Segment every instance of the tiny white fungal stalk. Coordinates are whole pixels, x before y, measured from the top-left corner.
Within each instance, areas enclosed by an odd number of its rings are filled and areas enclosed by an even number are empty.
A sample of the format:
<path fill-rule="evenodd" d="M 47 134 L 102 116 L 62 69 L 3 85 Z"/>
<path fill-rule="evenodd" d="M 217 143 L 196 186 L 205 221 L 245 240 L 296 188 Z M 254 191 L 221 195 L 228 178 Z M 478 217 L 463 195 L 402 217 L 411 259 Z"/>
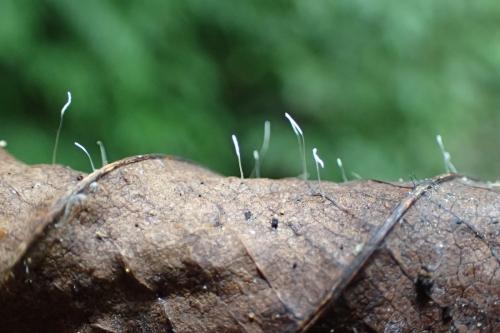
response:
<path fill-rule="evenodd" d="M 77 142 L 74 142 L 74 145 L 78 148 L 82 150 L 88 158 L 93 172 L 95 171 L 95 169 L 94 164 L 90 155 L 87 150 L 86 150 L 84 146 L 83 146 Z"/>
<path fill-rule="evenodd" d="M 72 210 L 79 206 L 86 200 L 87 196 L 86 194 L 82 193 L 76 193 L 78 194 L 71 195 L 68 200 L 65 206 L 63 215 L 59 220 L 54 226 L 57 228 L 61 227 L 63 225 L 68 222 L 68 219 Z"/>
<path fill-rule="evenodd" d="M 339 158 L 337 158 L 337 164 L 341 172 L 342 177 L 343 181 L 343 182 L 347 182 L 348 181 L 343 165 L 342 160 Z"/>
<path fill-rule="evenodd" d="M 357 179 L 360 180 L 362 179 L 361 175 L 360 175 L 357 173 L 353 171 L 352 173 L 351 171 L 351 175 Z"/>
<path fill-rule="evenodd" d="M 264 133 L 263 144 L 261 148 L 260 154 L 263 155 L 266 153 L 269 146 L 271 131 L 271 125 L 270 121 L 265 121 L 264 126 Z"/>
<path fill-rule="evenodd" d="M 104 145 L 101 141 L 97 141 L 97 144 L 99 147 L 101 155 L 102 166 L 104 166 L 108 164 L 108 161 L 106 151 Z"/>
<path fill-rule="evenodd" d="M 322 170 L 324 167 L 324 163 L 318 154 L 317 148 L 313 148 L 313 150 L 312 151 L 316 166 L 317 175 L 318 179 L 318 186 L 321 194 L 324 196 L 321 187 L 321 183 L 320 172 L 319 167 L 321 166 Z"/>
<path fill-rule="evenodd" d="M 7 147 L 7 142 L 4 140 L 0 140 L 0 148 L 4 148 Z"/>
<path fill-rule="evenodd" d="M 436 135 L 436 140 L 439 147 L 443 156 L 443 158 L 446 170 L 449 173 L 457 173 L 456 167 L 452 164 L 451 160 L 451 156 L 449 152 L 445 149 L 441 135 L 437 134 L 439 135 Z"/>
<path fill-rule="evenodd" d="M 241 179 L 244 179 L 243 171 L 241 162 L 241 158 L 239 146 L 238 141 L 236 135 L 232 134 L 232 139 L 235 150 L 237 156 Z"/>
<path fill-rule="evenodd" d="M 255 175 L 258 178 L 260 178 L 260 168 L 261 162 L 266 154 L 267 151 L 269 146 L 270 136 L 271 130 L 270 123 L 269 121 L 265 121 L 264 126 L 264 134 L 262 146 L 261 145 L 260 151 L 254 150 L 253 154 L 255 162 L 255 166 L 253 170 L 252 169 L 251 177 Z"/>
<path fill-rule="evenodd" d="M 52 160 L 52 164 L 56 163 L 57 152 L 59 141 L 60 134 L 62 129 L 64 115 L 66 111 L 70 105 L 72 100 L 71 92 L 69 90 L 67 93 L 67 101 L 66 103 L 61 110 L 60 116 L 60 120 L 58 128 L 56 133 L 56 137 L 53 151 Z"/>
<path fill-rule="evenodd" d="M 296 136 L 298 140 L 299 147 L 299 151 L 302 156 L 302 167 L 303 171 L 302 178 L 306 181 L 308 177 L 307 168 L 305 146 L 305 140 L 303 132 L 300 127 L 294 119 L 287 113 L 285 113 L 285 116 L 289 121 Z"/>
<path fill-rule="evenodd" d="M 256 178 L 260 178 L 260 159 L 259 152 L 256 150 L 253 151 L 253 155 L 255 162 L 255 174 Z"/>

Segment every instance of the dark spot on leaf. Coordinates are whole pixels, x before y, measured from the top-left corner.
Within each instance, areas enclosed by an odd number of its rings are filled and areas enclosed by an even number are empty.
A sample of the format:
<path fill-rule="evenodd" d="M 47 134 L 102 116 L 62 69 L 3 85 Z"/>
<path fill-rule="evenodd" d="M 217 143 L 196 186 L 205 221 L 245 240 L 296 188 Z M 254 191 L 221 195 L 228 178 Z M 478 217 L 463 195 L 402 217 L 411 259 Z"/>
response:
<path fill-rule="evenodd" d="M 345 249 L 344 248 L 343 244 L 341 245 L 340 245 L 339 249 L 340 247 L 340 251 L 341 250 Z"/>
<path fill-rule="evenodd" d="M 425 306 L 430 300 L 431 299 L 430 297 L 432 289 L 434 283 L 430 277 L 419 275 L 416 282 L 415 281 L 416 299 L 417 305 L 421 307 Z"/>
<path fill-rule="evenodd" d="M 460 219 L 456 219 L 455 222 L 458 226 L 459 225 L 463 223 L 464 222 Z"/>
<path fill-rule="evenodd" d="M 84 178 L 83 175 L 78 175 L 76 178 L 77 181 L 80 181 Z"/>
<path fill-rule="evenodd" d="M 441 319 L 442 317 L 442 322 L 446 324 L 450 323 L 452 319 L 451 311 L 450 307 L 444 307 L 443 309 L 442 307 Z"/>
<path fill-rule="evenodd" d="M 135 223 L 135 226 L 136 228 L 140 226 L 139 225 L 138 223 Z"/>
<path fill-rule="evenodd" d="M 252 213 L 249 211 L 245 211 L 244 216 L 245 216 L 245 220 L 247 220 L 247 221 L 252 217 Z"/>
<path fill-rule="evenodd" d="M 203 196 L 200 194 L 198 194 L 198 197 L 201 198 Z"/>
<path fill-rule="evenodd" d="M 162 290 L 158 290 L 155 295 L 158 300 L 158 298 L 162 299 L 166 297 L 166 293 Z"/>
<path fill-rule="evenodd" d="M 273 218 L 271 222 L 271 226 L 273 229 L 277 229 L 278 227 L 279 222 L 278 219 L 274 218 Z"/>
<path fill-rule="evenodd" d="M 297 264 L 295 261 L 292 266 L 293 269 L 297 268 Z"/>

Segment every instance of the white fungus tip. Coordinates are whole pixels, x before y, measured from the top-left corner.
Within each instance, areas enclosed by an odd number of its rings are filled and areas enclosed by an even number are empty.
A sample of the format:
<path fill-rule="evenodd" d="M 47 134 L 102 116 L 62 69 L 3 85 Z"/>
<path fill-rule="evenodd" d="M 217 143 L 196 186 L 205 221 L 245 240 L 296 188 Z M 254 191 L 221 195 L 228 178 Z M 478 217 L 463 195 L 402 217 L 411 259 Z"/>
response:
<path fill-rule="evenodd" d="M 320 157 L 318 156 L 318 152 L 317 148 L 314 147 L 312 150 L 313 156 L 315 161 L 317 174 L 318 180 L 318 184 L 319 190 L 322 196 L 324 197 L 323 190 L 322 192 L 321 186 L 321 182 L 319 166 L 321 166 L 321 168 L 324 168 L 324 164 Z"/>
<path fill-rule="evenodd" d="M 240 151 L 238 141 L 236 135 L 233 134 L 231 137 L 232 137 L 232 139 L 237 157 L 240 171 L 240 175 L 241 179 L 244 179 L 243 169 L 242 168 Z"/>
<path fill-rule="evenodd" d="M 103 141 L 98 141 L 96 142 L 99 147 L 101 154 L 102 167 L 108 164 L 107 154 L 103 143 L 101 142 Z"/>
<path fill-rule="evenodd" d="M 259 160 L 259 153 L 256 149 L 255 151 L 254 149 L 253 154 L 255 160 Z"/>
<path fill-rule="evenodd" d="M 300 127 L 297 123 L 289 114 L 285 112 L 285 116 L 289 121 L 296 135 L 303 135 L 303 133 Z"/>
<path fill-rule="evenodd" d="M 455 167 L 451 161 L 451 156 L 449 152 L 445 149 L 443 141 L 441 135 L 437 134 L 436 136 L 436 140 L 439 147 L 443 156 L 443 158 L 446 170 L 448 172 L 456 173 L 457 171 Z"/>
<path fill-rule="evenodd" d="M 271 125 L 270 121 L 266 120 L 264 124 L 264 136 L 263 143 L 261 148 L 261 152 L 264 153 L 267 151 L 269 145 L 271 130 Z"/>
<path fill-rule="evenodd" d="M 295 121 L 289 114 L 285 112 L 285 116 L 289 121 L 296 136 L 299 142 L 299 149 L 302 156 L 302 170 L 303 168 L 302 178 L 307 181 L 308 175 L 307 171 L 306 152 L 305 141 L 303 133 L 299 125 Z"/>
<path fill-rule="evenodd" d="M 315 160 L 316 163 L 322 167 L 320 168 L 324 168 L 324 163 L 320 157 L 319 157 L 317 152 L 318 152 L 317 148 L 313 148 L 313 156 Z"/>
<path fill-rule="evenodd" d="M 271 124 L 269 120 L 266 120 L 264 124 L 265 130 L 269 131 L 270 130 L 270 126 Z"/>
<path fill-rule="evenodd" d="M 72 100 L 72 96 L 70 91 L 68 91 L 67 94 L 67 101 L 66 103 L 61 110 L 61 117 L 63 117 L 65 112 L 66 112 L 67 109 L 70 105 Z"/>
<path fill-rule="evenodd" d="M 90 155 L 84 146 L 78 143 L 79 142 L 74 142 L 74 145 L 83 151 L 88 158 L 91 165 L 92 171 L 96 171 L 95 170 L 94 164 Z"/>
<path fill-rule="evenodd" d="M 3 148 L 7 147 L 7 142 L 4 140 L 0 140 L 0 147 Z"/>
<path fill-rule="evenodd" d="M 362 178 L 359 174 L 355 172 L 351 172 L 351 173 L 356 179 L 360 179 L 361 181 Z"/>
<path fill-rule="evenodd" d="M 443 154 L 445 153 L 445 149 L 443 141 L 441 135 L 437 134 L 439 135 L 436 135 L 436 141 L 440 149 L 443 153 Z"/>
<path fill-rule="evenodd" d="M 240 151 L 238 141 L 236 135 L 233 134 L 232 137 L 233 145 L 234 145 L 237 156 L 240 157 Z"/>
<path fill-rule="evenodd" d="M 341 172 L 343 181 L 346 182 L 348 181 L 344 168 L 343 169 L 343 164 L 341 159 L 339 158 L 337 158 L 337 164 Z"/>
<path fill-rule="evenodd" d="M 52 158 L 52 164 L 56 164 L 57 151 L 59 142 L 59 138 L 62 128 L 64 115 L 67 109 L 71 103 L 72 98 L 71 93 L 69 90 L 67 93 L 68 98 L 67 101 L 61 110 L 60 117 L 59 126 L 56 133 L 55 143 L 54 146 Z"/>

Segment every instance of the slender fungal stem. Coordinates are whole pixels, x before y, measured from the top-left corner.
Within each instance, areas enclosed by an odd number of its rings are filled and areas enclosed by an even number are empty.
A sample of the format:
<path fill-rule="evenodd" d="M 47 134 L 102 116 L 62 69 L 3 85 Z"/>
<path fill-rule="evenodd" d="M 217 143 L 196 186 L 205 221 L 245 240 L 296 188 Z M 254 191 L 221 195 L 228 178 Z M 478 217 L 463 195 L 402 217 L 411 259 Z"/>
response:
<path fill-rule="evenodd" d="M 62 129 L 64 115 L 71 102 L 72 98 L 71 93 L 68 90 L 67 95 L 68 98 L 66 103 L 63 107 L 61 111 L 60 118 L 59 126 L 57 131 L 56 136 L 52 157 L 52 164 L 56 163 L 57 152 L 59 141 L 60 134 Z"/>
<path fill-rule="evenodd" d="M 256 162 L 254 168 L 251 173 L 250 177 L 253 177 L 254 175 L 258 178 L 260 178 L 260 171 L 261 170 L 257 171 L 257 167 L 261 168 L 260 167 L 261 162 L 260 161 L 264 159 L 264 157 L 266 154 L 269 146 L 271 130 L 270 123 L 269 121 L 265 121 L 264 126 L 264 134 L 262 146 L 261 145 L 260 151 L 257 152 L 259 156 L 259 163 Z M 254 160 L 255 158 L 255 151 L 254 153 Z M 258 173 L 259 175 L 256 174 Z"/>
<path fill-rule="evenodd" d="M 441 135 L 438 134 L 436 137 L 436 140 L 443 156 L 444 164 L 445 164 L 445 168 L 448 173 L 457 173 L 457 170 L 451 161 L 451 156 L 449 152 L 445 149 Z"/>
<path fill-rule="evenodd" d="M 319 191 L 320 191 L 321 194 L 324 198 L 324 195 L 321 186 L 321 182 L 319 166 L 321 166 L 321 168 L 324 168 L 324 163 L 317 153 L 317 148 L 313 148 L 312 153 L 313 151 L 313 156 L 315 161 L 317 174 Z"/>
<path fill-rule="evenodd" d="M 254 149 L 253 154 L 255 162 L 255 172 L 256 178 L 260 178 L 260 158 L 259 153 L 256 149 L 255 151 Z"/>
<path fill-rule="evenodd" d="M 235 149 L 236 155 L 237 155 L 240 172 L 240 175 L 241 179 L 244 179 L 244 176 L 242 167 L 240 151 L 238 142 L 236 137 L 233 133 L 232 138 L 232 139 Z"/>
<path fill-rule="evenodd" d="M 306 180 L 308 179 L 307 165 L 306 158 L 306 152 L 305 139 L 303 134 L 302 137 L 302 155 L 303 173 L 303 179 Z"/>
<path fill-rule="evenodd" d="M 297 138 L 298 139 L 299 151 L 302 161 L 302 171 L 303 169 L 302 178 L 307 181 L 308 175 L 307 169 L 306 154 L 305 140 L 304 137 L 303 132 L 300 127 L 294 119 L 287 113 L 285 113 L 285 117 L 288 119 Z"/>
<path fill-rule="evenodd" d="M 343 182 L 347 182 L 348 180 L 344 169 L 343 164 L 340 158 L 337 158 L 337 164 L 341 172 L 342 177 L 343 181 Z"/>
<path fill-rule="evenodd" d="M 90 155 L 86 149 L 80 144 L 78 142 L 74 142 L 74 145 L 80 149 L 85 153 L 88 158 L 93 172 L 95 171 L 95 169 L 94 164 Z"/>
<path fill-rule="evenodd" d="M 351 172 L 351 175 L 356 178 L 356 179 L 361 180 L 362 178 L 359 174 L 355 172 Z"/>
<path fill-rule="evenodd" d="M 106 151 L 104 146 L 102 142 L 101 141 L 97 141 L 97 144 L 99 147 L 101 155 L 102 166 L 104 166 L 108 164 L 108 161 Z"/>

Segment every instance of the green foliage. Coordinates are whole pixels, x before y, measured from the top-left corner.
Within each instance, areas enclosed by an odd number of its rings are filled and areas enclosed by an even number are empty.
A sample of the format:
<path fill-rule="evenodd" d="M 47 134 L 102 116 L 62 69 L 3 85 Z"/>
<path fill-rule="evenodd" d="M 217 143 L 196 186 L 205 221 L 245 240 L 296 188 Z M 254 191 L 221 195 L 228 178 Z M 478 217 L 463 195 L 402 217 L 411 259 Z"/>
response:
<path fill-rule="evenodd" d="M 335 160 L 340 156 L 348 173 L 354 171 L 365 177 L 393 179 L 430 176 L 444 171 L 441 154 L 435 142 L 435 134 L 441 133 L 458 171 L 484 177 L 498 176 L 500 133 L 500 41 L 498 37 L 500 4 L 493 1 L 382 1 L 350 0 L 284 1 L 162 0 L 113 2 L 92 0 L 82 2 L 57 0 L 39 2 L 4 0 L 0 2 L 0 138 L 8 141 L 10 150 L 21 159 L 33 163 L 49 163 L 60 109 L 65 102 L 67 89 L 73 93 L 73 102 L 65 118 L 57 161 L 88 171 L 87 161 L 73 146 L 74 141 L 82 142 L 98 161 L 97 139 L 104 142 L 111 160 L 134 154 L 160 152 L 181 155 L 226 174 L 239 175 L 230 135 L 238 132 L 245 173 L 249 174 L 253 167 L 252 151 L 261 145 L 263 122 L 271 120 L 272 130 L 269 151 L 262 165 L 262 176 L 296 176 L 302 171 L 295 137 L 283 114 L 288 111 L 298 121 L 305 133 L 310 170 L 314 170 L 311 148 L 317 146 L 326 164 L 321 177 L 339 180 L 340 176 Z"/>

